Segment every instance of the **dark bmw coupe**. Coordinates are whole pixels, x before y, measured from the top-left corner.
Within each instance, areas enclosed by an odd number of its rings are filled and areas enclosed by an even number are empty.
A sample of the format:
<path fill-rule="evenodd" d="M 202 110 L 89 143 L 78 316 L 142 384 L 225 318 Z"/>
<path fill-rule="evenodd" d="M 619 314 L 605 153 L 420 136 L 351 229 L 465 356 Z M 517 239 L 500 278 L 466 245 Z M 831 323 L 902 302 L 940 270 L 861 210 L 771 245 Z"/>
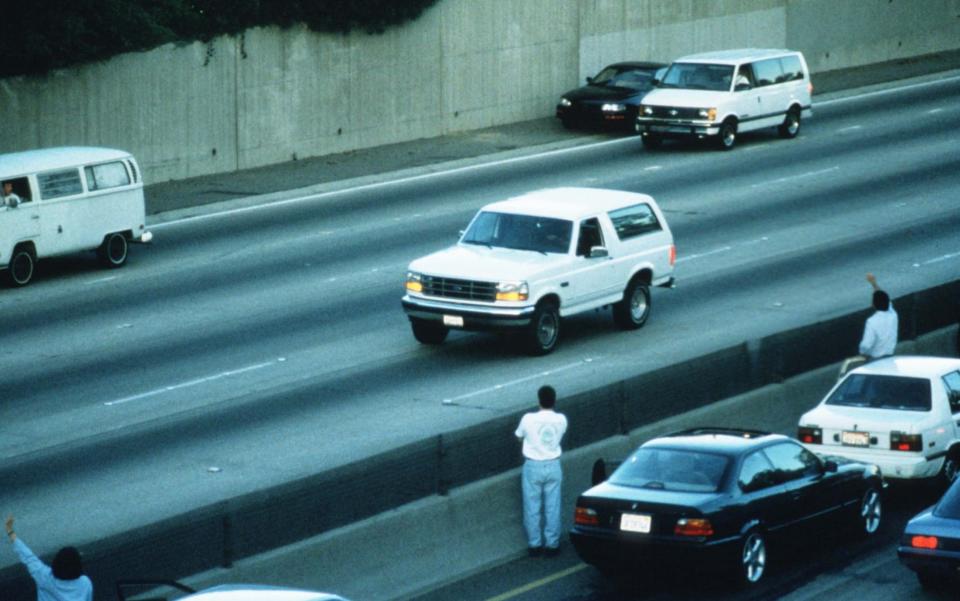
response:
<path fill-rule="evenodd" d="M 956 587 L 960 577 L 960 479 L 956 479 L 940 500 L 933 506 L 916 515 L 907 523 L 898 548 L 898 555 L 902 563 L 915 571 L 921 584 L 925 588 Z"/>
<path fill-rule="evenodd" d="M 561 97 L 556 109 L 556 115 L 565 127 L 606 125 L 632 130 L 637 116 L 637 109 L 642 99 L 653 87 L 653 81 L 664 73 L 667 65 L 653 62 L 622 62 L 609 65 L 603 69 L 594 77 L 587 77 L 587 85 L 567 92 Z"/>
<path fill-rule="evenodd" d="M 581 559 L 611 574 L 666 565 L 716 567 L 731 576 L 740 586 L 759 583 L 767 566 L 768 551 L 773 553 L 780 537 L 815 534 L 836 525 L 835 517 L 864 537 L 875 533 L 880 526 L 883 485 L 878 467 L 841 459 L 821 458 L 787 436 L 747 430 L 720 428 L 700 428 L 653 439 L 644 444 L 605 480 L 578 496 L 570 538 Z"/>

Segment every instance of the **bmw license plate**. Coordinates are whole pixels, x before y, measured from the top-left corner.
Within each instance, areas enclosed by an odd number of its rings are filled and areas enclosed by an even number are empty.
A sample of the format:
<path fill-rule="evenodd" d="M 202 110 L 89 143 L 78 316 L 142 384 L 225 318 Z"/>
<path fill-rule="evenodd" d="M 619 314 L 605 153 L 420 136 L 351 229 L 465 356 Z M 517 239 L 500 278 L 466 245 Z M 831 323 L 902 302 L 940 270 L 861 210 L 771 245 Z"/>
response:
<path fill-rule="evenodd" d="M 651 515 L 625 513 L 621 515 L 620 528 L 623 531 L 643 533 L 649 533 L 651 530 Z"/>
<path fill-rule="evenodd" d="M 443 325 L 450 327 L 464 327 L 464 321 L 462 316 L 448 315 L 443 315 Z"/>
<path fill-rule="evenodd" d="M 843 431 L 841 435 L 841 444 L 849 446 L 868 447 L 870 443 L 869 439 L 870 437 L 869 432 L 852 431 Z"/>

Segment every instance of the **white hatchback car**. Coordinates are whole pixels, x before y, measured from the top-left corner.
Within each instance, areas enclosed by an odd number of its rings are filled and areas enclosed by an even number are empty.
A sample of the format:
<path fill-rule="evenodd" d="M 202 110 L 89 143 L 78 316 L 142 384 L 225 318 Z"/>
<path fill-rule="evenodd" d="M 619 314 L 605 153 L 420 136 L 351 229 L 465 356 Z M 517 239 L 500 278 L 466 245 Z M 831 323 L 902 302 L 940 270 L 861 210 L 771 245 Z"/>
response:
<path fill-rule="evenodd" d="M 803 415 L 799 421 L 798 438 L 816 453 L 839 456 L 878 465 L 885 479 L 911 479 L 941 476 L 949 482 L 955 480 L 960 462 L 960 359 L 918 356 L 894 356 L 871 362 L 850 372 L 836 384 L 818 406 Z"/>

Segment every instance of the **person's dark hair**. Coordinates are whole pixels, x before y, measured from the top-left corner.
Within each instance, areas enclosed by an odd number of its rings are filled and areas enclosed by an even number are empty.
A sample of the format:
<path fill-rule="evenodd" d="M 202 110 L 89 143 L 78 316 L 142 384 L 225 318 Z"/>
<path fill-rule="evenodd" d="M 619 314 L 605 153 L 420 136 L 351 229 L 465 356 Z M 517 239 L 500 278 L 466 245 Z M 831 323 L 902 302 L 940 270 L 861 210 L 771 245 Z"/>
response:
<path fill-rule="evenodd" d="M 553 387 L 548 385 L 546 385 L 539 388 L 538 393 L 538 399 L 540 407 L 547 409 L 552 409 L 555 405 L 556 397 L 556 393 Z"/>
<path fill-rule="evenodd" d="M 881 290 L 876 290 L 873 294 L 872 305 L 878 311 L 886 311 L 889 309 L 890 301 L 888 294 Z"/>
<path fill-rule="evenodd" d="M 83 573 L 81 557 L 79 552 L 75 547 L 70 546 L 62 548 L 58 551 L 52 563 L 52 572 L 54 577 L 61 580 L 74 580 L 80 577 Z"/>

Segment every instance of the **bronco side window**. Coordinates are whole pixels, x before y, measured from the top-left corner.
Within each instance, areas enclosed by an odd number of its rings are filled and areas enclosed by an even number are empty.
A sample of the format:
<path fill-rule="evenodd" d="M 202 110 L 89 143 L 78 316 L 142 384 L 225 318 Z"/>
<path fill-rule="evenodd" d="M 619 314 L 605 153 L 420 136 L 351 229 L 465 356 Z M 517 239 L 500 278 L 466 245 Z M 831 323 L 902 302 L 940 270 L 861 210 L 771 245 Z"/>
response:
<path fill-rule="evenodd" d="M 580 225 L 580 231 L 577 248 L 577 256 L 589 257 L 591 248 L 595 246 L 603 246 L 603 241 L 602 234 L 599 222 L 597 218 L 593 218 L 582 221 Z"/>

